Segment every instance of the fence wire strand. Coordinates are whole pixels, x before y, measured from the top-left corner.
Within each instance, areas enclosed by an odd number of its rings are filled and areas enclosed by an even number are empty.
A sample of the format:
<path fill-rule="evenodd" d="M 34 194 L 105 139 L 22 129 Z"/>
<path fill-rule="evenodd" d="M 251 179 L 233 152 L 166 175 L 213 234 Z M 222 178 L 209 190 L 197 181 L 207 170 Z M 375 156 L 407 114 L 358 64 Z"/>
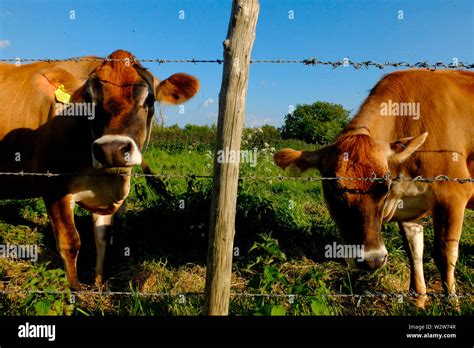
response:
<path fill-rule="evenodd" d="M 456 182 L 461 184 L 474 182 L 474 177 L 462 178 L 452 178 L 446 175 L 440 175 L 433 177 L 429 177 L 417 176 L 413 178 L 405 176 L 401 174 L 394 176 L 387 174 L 382 177 L 373 176 L 371 177 L 310 177 L 296 177 L 279 175 L 277 176 L 240 176 L 238 180 L 259 181 L 263 181 L 276 180 L 280 181 L 287 180 L 314 181 L 336 180 L 337 181 L 361 181 L 382 182 L 384 181 L 399 182 L 405 181 L 430 183 L 439 182 Z M 155 174 L 133 173 L 123 173 L 119 172 L 115 173 L 64 173 L 42 172 L 27 172 L 21 171 L 19 172 L 0 172 L 0 176 L 43 177 L 53 178 L 66 176 L 70 177 L 75 176 L 117 176 L 141 178 L 176 179 L 174 178 L 191 180 L 200 179 L 213 179 L 213 175 L 175 174 Z"/>
<path fill-rule="evenodd" d="M 413 63 L 405 62 L 393 62 L 387 61 L 382 63 L 371 60 L 356 62 L 346 58 L 342 60 L 328 61 L 324 61 L 313 57 L 305 59 L 251 59 L 250 64 L 302 64 L 308 66 L 330 66 L 333 68 L 346 67 L 350 66 L 357 70 L 363 68 L 367 69 L 373 67 L 379 69 L 383 69 L 387 67 L 398 68 L 423 68 L 431 70 L 435 70 L 440 68 L 449 69 L 474 69 L 474 63 L 460 62 L 453 62 L 449 63 L 441 62 L 430 63 L 429 61 L 421 61 Z M 223 64 L 225 60 L 221 59 L 162 59 L 158 58 L 150 59 L 118 59 L 94 57 L 82 57 L 62 59 L 42 58 L 25 58 L 18 57 L 14 58 L 6 58 L 0 59 L 0 62 L 20 63 L 25 62 L 43 62 L 52 63 L 65 61 L 76 62 L 111 61 L 115 62 L 119 61 L 131 63 L 133 62 L 165 64 L 170 63 L 189 63 L 193 64 L 210 63 Z"/>
<path fill-rule="evenodd" d="M 413 292 L 373 292 L 367 291 L 361 294 L 342 294 L 338 293 L 316 294 L 273 294 L 259 293 L 233 292 L 229 293 L 231 297 L 249 298 L 286 298 L 290 300 L 301 298 L 316 298 L 320 297 L 337 298 L 389 298 L 393 297 L 398 298 L 412 298 L 419 295 L 437 298 L 452 298 L 473 297 L 474 293 L 462 293 L 448 294 L 441 292 L 428 292 L 425 294 L 417 294 Z M 128 296 L 151 297 L 165 297 L 180 298 L 194 296 L 204 296 L 205 292 L 180 292 L 176 293 L 166 292 L 145 292 L 97 290 L 86 290 L 78 291 L 64 290 L 60 291 L 46 290 L 0 290 L 0 295 L 7 295 L 22 294 L 29 295 L 33 294 L 56 295 L 89 295 L 112 296 Z"/>

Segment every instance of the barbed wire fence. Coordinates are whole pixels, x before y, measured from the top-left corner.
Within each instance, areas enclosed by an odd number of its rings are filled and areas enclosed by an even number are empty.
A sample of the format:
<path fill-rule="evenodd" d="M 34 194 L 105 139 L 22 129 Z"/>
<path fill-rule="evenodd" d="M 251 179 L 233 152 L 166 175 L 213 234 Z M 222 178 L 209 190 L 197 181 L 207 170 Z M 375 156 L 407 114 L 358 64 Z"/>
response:
<path fill-rule="evenodd" d="M 302 298 L 313 298 L 324 297 L 347 298 L 352 297 L 359 298 L 386 298 L 395 297 L 412 298 L 419 295 L 425 295 L 429 297 L 438 298 L 469 297 L 474 296 L 474 293 L 464 293 L 448 294 L 441 292 L 428 292 L 425 294 L 417 294 L 413 292 L 377 292 L 365 291 L 361 294 L 340 294 L 336 293 L 324 294 L 283 294 L 261 293 L 235 292 L 231 292 L 231 297 L 252 298 L 260 297 L 263 298 L 285 298 L 289 299 Z M 36 294 L 71 295 L 88 295 L 111 296 L 135 296 L 178 297 L 178 298 L 196 296 L 204 296 L 206 292 L 146 292 L 124 291 L 114 291 L 106 290 L 102 291 L 96 290 L 81 290 L 77 291 L 65 290 L 60 291 L 46 290 L 0 290 L 0 294 L 6 295 L 13 294 L 23 294 L 27 295 Z"/>
<path fill-rule="evenodd" d="M 413 292 L 377 292 L 365 291 L 361 294 L 344 294 L 340 293 L 320 294 L 273 294 L 238 292 L 231 292 L 231 298 L 253 298 L 276 299 L 286 300 L 289 304 L 293 304 L 295 299 L 327 298 L 346 299 L 380 299 L 385 300 L 396 299 L 398 303 L 402 303 L 406 300 L 413 299 L 420 295 Z M 152 292 L 96 290 L 66 291 L 26 290 L 0 290 L 0 294 L 5 296 L 18 294 L 33 295 L 31 294 L 74 295 L 72 296 L 80 295 L 103 296 L 111 297 L 118 296 L 133 296 L 159 298 L 176 298 L 178 303 L 185 304 L 187 297 L 202 297 L 206 294 L 203 292 L 179 292 L 175 293 L 167 292 Z M 332 180 L 363 181 L 379 182 L 384 181 L 404 181 L 421 182 L 429 184 L 437 182 L 453 182 L 461 184 L 470 183 L 474 183 L 474 178 L 451 178 L 445 175 L 441 175 L 434 177 L 426 177 L 418 176 L 414 178 L 410 178 L 402 175 L 392 176 L 388 174 L 383 177 L 376 177 L 376 176 L 361 178 L 345 177 L 307 177 L 273 176 L 242 176 L 238 180 L 265 181 L 274 180 L 281 181 L 285 180 L 316 181 Z M 44 177 L 51 178 L 65 176 L 91 175 L 94 176 L 100 175 L 111 176 L 128 176 L 138 178 L 183 179 L 195 180 L 196 179 L 213 179 L 212 175 L 180 175 L 158 174 L 128 173 L 121 173 L 113 174 L 107 173 L 103 174 L 91 173 L 87 174 L 81 173 L 53 173 L 49 172 L 43 173 L 17 172 L 0 172 L 0 176 L 23 176 Z M 428 298 L 440 299 L 459 298 L 473 298 L 474 294 L 468 292 L 462 293 L 448 294 L 441 292 L 429 292 L 425 294 Z"/>
<path fill-rule="evenodd" d="M 455 57 L 451 63 L 422 61 L 413 63 L 405 62 L 393 62 L 387 61 L 382 63 L 371 60 L 356 62 L 347 58 L 333 61 L 323 61 L 313 57 L 305 59 L 251 59 L 250 64 L 301 64 L 307 66 L 328 66 L 334 68 L 351 67 L 356 70 L 374 68 L 380 69 L 389 68 L 415 68 L 431 70 L 444 69 L 474 69 L 474 63 L 458 62 Z M 430 184 L 440 182 L 453 182 L 461 184 L 474 183 L 474 178 L 452 178 L 446 175 L 440 175 L 433 177 L 427 177 L 419 176 L 412 178 L 401 175 L 393 176 L 388 172 L 385 176 L 381 177 L 374 176 L 357 178 L 351 177 L 303 177 L 285 176 L 281 175 L 275 176 L 240 176 L 239 180 L 255 181 L 284 180 L 315 181 L 362 181 L 381 182 L 385 181 L 400 182 L 404 181 L 419 182 Z M 183 292 L 179 293 L 163 292 L 146 292 L 98 290 L 66 291 L 26 290 L 0 290 L 0 295 L 27 294 L 82 295 L 117 296 L 164 297 L 177 297 L 180 303 L 184 303 L 186 297 L 193 296 L 204 296 L 205 292 Z M 338 298 L 378 298 L 385 299 L 396 298 L 400 303 L 406 298 L 413 298 L 419 295 L 412 292 L 374 292 L 366 291 L 361 294 L 343 294 L 337 293 L 312 295 L 294 294 L 273 294 L 238 292 L 231 292 L 230 296 L 234 298 L 274 298 L 287 299 L 290 304 L 297 298 L 315 298 L 319 297 Z M 0 58 L 0 62 L 13 63 L 18 66 L 23 63 L 42 62 L 49 63 L 66 62 L 121 61 L 125 63 L 131 63 L 135 62 L 164 64 L 173 63 L 208 64 L 224 64 L 224 59 L 162 59 L 158 58 L 150 59 L 117 59 L 94 57 L 86 57 L 63 59 L 39 58 L 17 58 Z M 20 171 L 18 172 L 0 172 L 0 176 L 41 177 L 53 178 L 68 176 L 128 176 L 136 178 L 177 179 L 213 179 L 213 175 L 170 174 L 120 173 L 99 173 L 95 172 L 85 173 L 28 172 Z M 474 297 L 473 293 L 465 293 L 447 294 L 443 292 L 430 292 L 421 295 L 436 298 L 451 298 Z"/>
<path fill-rule="evenodd" d="M 413 63 L 405 62 L 393 62 L 387 61 L 382 63 L 370 60 L 357 62 L 351 60 L 347 58 L 341 60 L 327 61 L 320 60 L 314 57 L 304 59 L 251 59 L 250 64 L 302 64 L 308 66 L 316 66 L 320 65 L 327 66 L 331 66 L 332 68 L 347 67 L 351 66 L 355 69 L 368 68 L 373 67 L 379 69 L 383 69 L 387 67 L 398 68 L 422 68 L 431 70 L 435 70 L 440 68 L 447 69 L 474 69 L 474 63 L 460 62 L 455 57 L 451 63 L 439 62 L 430 63 L 429 61 L 421 61 Z M 148 59 L 118 59 L 94 57 L 83 57 L 63 59 L 39 58 L 24 58 L 18 57 L 16 58 L 6 58 L 0 59 L 0 62 L 22 64 L 20 63 L 43 62 L 52 63 L 65 61 L 72 62 L 82 62 L 109 61 L 129 63 L 137 62 L 165 64 L 170 63 L 188 63 L 195 64 L 210 63 L 223 64 L 224 60 L 220 59 L 162 59 L 158 58 Z"/>
<path fill-rule="evenodd" d="M 374 175 L 370 177 L 342 177 L 338 176 L 332 177 L 308 176 L 309 177 L 285 176 L 281 175 L 275 176 L 240 176 L 239 180 L 261 181 L 274 180 L 282 181 L 287 180 L 312 181 L 358 181 L 381 182 L 385 181 L 398 182 L 404 181 L 430 183 L 439 182 L 454 182 L 462 184 L 467 183 L 474 183 L 474 177 L 462 178 L 452 178 L 446 175 L 439 175 L 435 177 L 428 177 L 418 176 L 413 178 L 405 176 L 401 174 L 394 176 L 387 174 L 381 178 Z M 46 177 L 50 178 L 68 176 L 66 177 L 77 176 L 116 176 L 142 178 L 175 179 L 175 178 L 192 180 L 197 179 L 213 179 L 213 175 L 175 174 L 156 174 L 134 173 L 68 173 L 40 172 L 27 172 L 21 171 L 19 172 L 0 172 L 0 176 L 19 176 Z"/>

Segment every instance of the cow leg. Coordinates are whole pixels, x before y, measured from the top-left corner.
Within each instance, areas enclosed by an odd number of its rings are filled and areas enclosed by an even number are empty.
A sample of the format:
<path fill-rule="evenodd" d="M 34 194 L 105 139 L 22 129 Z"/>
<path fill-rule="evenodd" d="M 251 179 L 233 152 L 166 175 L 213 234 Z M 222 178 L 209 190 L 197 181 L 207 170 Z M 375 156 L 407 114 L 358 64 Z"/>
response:
<path fill-rule="evenodd" d="M 410 292 L 414 291 L 417 295 L 416 305 L 424 309 L 427 297 L 426 292 L 426 287 L 423 270 L 423 252 L 424 248 L 423 239 L 423 226 L 417 223 L 405 222 L 399 222 L 399 227 L 401 231 L 410 263 L 411 272 L 410 273 Z"/>
<path fill-rule="evenodd" d="M 58 199 L 52 199 L 46 198 L 44 199 L 56 241 L 57 248 L 63 260 L 66 270 L 67 278 L 73 288 L 78 289 L 81 287 L 77 275 L 77 259 L 81 243 L 80 241 L 80 237 L 74 223 L 74 202 L 71 194 L 68 194 Z"/>
<path fill-rule="evenodd" d="M 113 221 L 113 215 L 101 215 L 93 213 L 93 220 L 94 230 L 96 249 L 96 271 L 95 282 L 97 286 L 101 286 L 103 282 L 104 268 L 104 264 L 106 249 L 106 247 L 110 239 Z"/>
<path fill-rule="evenodd" d="M 456 198 L 452 196 L 450 204 L 437 205 L 433 211 L 433 219 L 435 234 L 435 240 L 433 254 L 434 260 L 441 274 L 443 289 L 447 294 L 455 294 L 455 280 L 454 273 L 458 255 L 458 250 L 464 216 L 465 203 L 456 202 Z"/>

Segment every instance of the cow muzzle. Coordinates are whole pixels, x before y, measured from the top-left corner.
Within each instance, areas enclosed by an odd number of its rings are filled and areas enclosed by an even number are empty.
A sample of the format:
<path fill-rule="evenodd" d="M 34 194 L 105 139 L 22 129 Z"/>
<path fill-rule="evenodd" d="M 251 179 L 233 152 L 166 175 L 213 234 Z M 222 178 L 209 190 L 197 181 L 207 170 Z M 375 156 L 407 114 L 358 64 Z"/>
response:
<path fill-rule="evenodd" d="M 358 263 L 359 268 L 372 271 L 380 268 L 386 264 L 388 258 L 388 254 L 387 250 L 383 244 L 380 248 L 376 249 L 364 250 L 364 254 L 363 261 Z"/>
<path fill-rule="evenodd" d="M 130 167 L 141 164 L 142 160 L 142 156 L 140 151 L 134 140 L 127 136 L 119 135 L 105 135 L 95 140 L 92 146 L 92 152 L 93 166 L 95 169 L 121 167 Z"/>

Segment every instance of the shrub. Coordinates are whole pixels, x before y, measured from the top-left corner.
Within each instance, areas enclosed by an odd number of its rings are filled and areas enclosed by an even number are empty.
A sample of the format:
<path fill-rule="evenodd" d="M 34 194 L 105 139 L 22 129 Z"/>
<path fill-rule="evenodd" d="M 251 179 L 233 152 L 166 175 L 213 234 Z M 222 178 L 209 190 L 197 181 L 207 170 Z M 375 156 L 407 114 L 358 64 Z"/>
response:
<path fill-rule="evenodd" d="M 328 145 L 347 124 L 349 120 L 349 111 L 345 109 L 340 105 L 331 103 L 318 101 L 310 105 L 308 104 L 297 105 L 295 111 L 286 115 L 284 124 L 280 129 L 283 139 L 299 139 L 309 143 L 320 145 Z"/>

